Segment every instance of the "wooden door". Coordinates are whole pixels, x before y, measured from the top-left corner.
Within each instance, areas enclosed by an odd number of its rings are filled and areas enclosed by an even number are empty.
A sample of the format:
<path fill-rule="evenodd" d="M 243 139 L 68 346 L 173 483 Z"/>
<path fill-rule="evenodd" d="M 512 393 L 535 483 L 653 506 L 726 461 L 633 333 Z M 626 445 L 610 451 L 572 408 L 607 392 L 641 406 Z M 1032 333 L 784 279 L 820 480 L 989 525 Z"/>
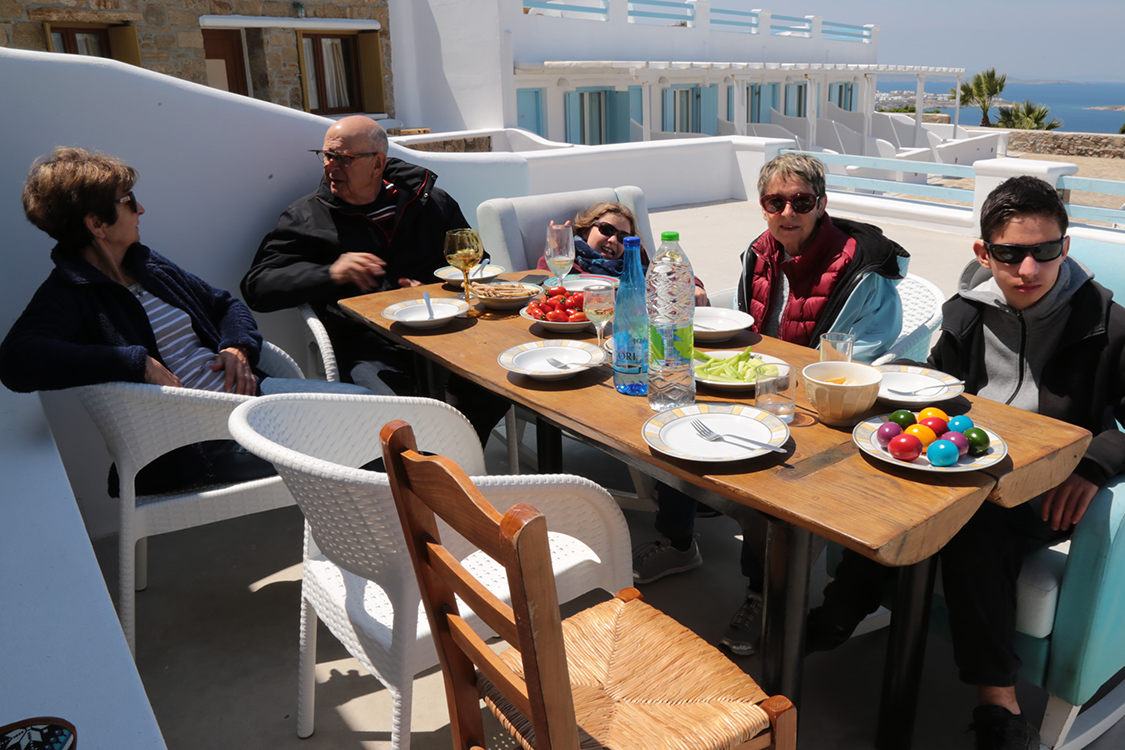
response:
<path fill-rule="evenodd" d="M 208 85 L 237 94 L 248 95 L 248 90 L 241 32 L 235 29 L 202 29 L 208 80 Z"/>

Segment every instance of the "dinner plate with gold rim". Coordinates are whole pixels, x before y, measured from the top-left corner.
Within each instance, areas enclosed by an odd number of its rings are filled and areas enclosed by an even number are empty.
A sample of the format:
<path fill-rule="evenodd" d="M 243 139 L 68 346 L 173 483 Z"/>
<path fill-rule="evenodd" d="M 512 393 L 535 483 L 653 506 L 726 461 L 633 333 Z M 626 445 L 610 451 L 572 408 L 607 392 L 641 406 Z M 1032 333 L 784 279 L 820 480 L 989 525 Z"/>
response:
<path fill-rule="evenodd" d="M 705 462 L 731 462 L 757 457 L 771 452 L 763 448 L 756 448 L 733 441 L 709 441 L 702 438 L 692 426 L 692 421 L 698 419 L 716 433 L 739 436 L 776 447 L 782 446 L 789 438 L 789 427 L 774 415 L 751 406 L 740 404 L 700 403 L 685 407 L 664 411 L 648 419 L 642 428 L 642 437 L 649 446 L 658 452 L 677 458 Z"/>

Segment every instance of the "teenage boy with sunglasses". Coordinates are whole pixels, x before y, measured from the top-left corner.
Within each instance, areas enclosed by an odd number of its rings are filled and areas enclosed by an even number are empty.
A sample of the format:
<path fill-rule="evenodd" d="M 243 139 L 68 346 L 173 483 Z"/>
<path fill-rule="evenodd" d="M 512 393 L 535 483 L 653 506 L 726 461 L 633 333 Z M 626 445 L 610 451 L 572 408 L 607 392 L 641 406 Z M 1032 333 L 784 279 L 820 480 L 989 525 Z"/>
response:
<path fill-rule="evenodd" d="M 942 334 L 929 357 L 929 365 L 964 380 L 968 392 L 1085 427 L 1095 435 L 1078 467 L 1065 481 L 1026 504 L 1008 509 L 986 502 L 940 554 L 955 657 L 962 681 L 978 687 L 978 705 L 973 714 L 977 750 L 1038 750 L 1039 732 L 1021 714 L 1014 687 L 1021 662 L 1014 652 L 1016 584 L 1025 554 L 1066 535 L 1080 522 L 1097 490 L 1125 469 L 1125 436 L 1114 420 L 1125 422 L 1125 309 L 1112 301 L 1112 293 L 1097 283 L 1087 269 L 1069 256 L 1068 217 L 1056 190 L 1040 179 L 1023 176 L 1004 181 L 983 203 L 980 223 L 982 239 L 974 243 L 975 260 L 962 272 L 958 294 L 944 304 Z M 833 582 L 826 588 L 824 605 L 809 614 L 808 650 L 824 650 L 842 644 L 866 615 L 877 608 L 893 571 L 854 553 L 846 553 Z"/>
<path fill-rule="evenodd" d="M 854 358 L 869 361 L 884 353 L 900 334 L 903 308 L 895 286 L 905 275 L 910 255 L 873 225 L 828 217 L 824 164 L 811 156 L 786 152 L 763 166 L 758 183 L 760 202 L 768 228 L 743 254 L 743 273 L 738 289 L 738 307 L 754 316 L 753 331 L 816 348 L 821 334 L 829 331 L 855 334 Z M 703 564 L 693 530 L 698 503 L 684 493 L 660 489 L 655 527 L 664 538 L 638 547 L 633 555 L 634 583 L 644 584 Z M 747 580 L 747 595 L 732 619 L 720 642 L 736 655 L 754 654 L 761 618 L 764 569 L 744 535 L 740 567 Z"/>

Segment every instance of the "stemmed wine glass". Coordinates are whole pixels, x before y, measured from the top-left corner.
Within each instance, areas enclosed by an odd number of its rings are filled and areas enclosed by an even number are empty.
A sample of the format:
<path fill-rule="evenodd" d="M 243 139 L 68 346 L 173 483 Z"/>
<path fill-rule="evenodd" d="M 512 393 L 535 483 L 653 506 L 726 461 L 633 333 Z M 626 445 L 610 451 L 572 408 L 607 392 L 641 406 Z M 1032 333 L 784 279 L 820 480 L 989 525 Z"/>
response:
<path fill-rule="evenodd" d="M 449 230 L 446 234 L 444 248 L 445 258 L 450 265 L 462 271 L 463 277 L 463 285 L 465 301 L 469 304 L 469 309 L 466 313 L 466 317 L 478 317 L 481 313 L 475 308 L 471 298 L 471 293 L 468 278 L 470 269 L 479 264 L 483 257 L 483 246 L 477 231 L 470 228 Z"/>
<path fill-rule="evenodd" d="M 603 348 L 603 334 L 606 323 L 613 317 L 615 308 L 615 296 L 616 292 L 613 286 L 606 284 L 599 284 L 583 288 L 583 310 L 590 321 L 594 323 L 598 339 L 598 347 Z"/>
<path fill-rule="evenodd" d="M 552 221 L 547 230 L 547 239 L 545 253 L 545 259 L 548 266 L 555 275 L 557 284 L 561 284 L 563 279 L 573 266 L 575 259 L 575 250 L 573 228 L 569 222 L 562 225 L 557 225 Z"/>

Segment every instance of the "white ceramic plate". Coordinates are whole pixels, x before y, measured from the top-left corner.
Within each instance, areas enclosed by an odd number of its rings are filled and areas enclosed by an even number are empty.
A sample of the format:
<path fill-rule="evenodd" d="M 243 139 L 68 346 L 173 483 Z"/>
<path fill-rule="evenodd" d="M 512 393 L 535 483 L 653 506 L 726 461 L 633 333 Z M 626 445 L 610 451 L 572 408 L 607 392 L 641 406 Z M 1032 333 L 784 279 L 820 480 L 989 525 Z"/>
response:
<path fill-rule="evenodd" d="M 507 370 L 541 380 L 562 380 L 597 365 L 605 361 L 605 353 L 595 345 L 573 340 L 539 340 L 518 345 L 501 353 L 498 358 L 498 363 Z M 550 357 L 569 365 L 564 370 L 546 361 Z"/>
<path fill-rule="evenodd" d="M 558 332 L 568 332 L 572 333 L 587 330 L 593 330 L 593 325 L 589 321 L 569 322 L 561 322 L 538 320 L 530 316 L 525 308 L 520 310 L 520 315 L 527 320 L 537 324 L 549 331 Z"/>
<path fill-rule="evenodd" d="M 880 400 L 897 404 L 923 406 L 953 398 L 964 392 L 964 386 L 960 384 L 938 388 L 939 383 L 954 383 L 957 379 L 943 372 L 925 367 L 887 364 L 876 367 L 884 374 L 878 396 Z M 926 386 L 934 386 L 921 395 L 909 396 L 890 393 L 888 389 L 893 388 L 900 390 L 915 390 Z"/>
<path fill-rule="evenodd" d="M 755 389 L 756 382 L 735 382 L 711 380 L 697 376 L 696 381 L 715 389 L 732 391 L 751 390 Z M 741 354 L 743 350 L 722 350 L 720 351 L 708 351 L 704 352 L 714 358 L 727 359 Z M 752 356 L 766 364 L 788 364 L 782 359 L 765 354 L 756 353 Z M 697 359 L 695 363 L 696 369 L 700 363 Z"/>
<path fill-rule="evenodd" d="M 433 318 L 430 318 L 424 299 L 411 300 L 391 305 L 383 309 L 382 313 L 383 317 L 403 324 L 409 327 L 422 329 L 429 328 L 434 328 L 444 325 L 457 316 L 467 311 L 469 307 L 465 300 L 449 298 L 432 298 Z"/>
<path fill-rule="evenodd" d="M 982 427 L 989 437 L 990 443 L 988 451 L 983 455 L 974 457 L 967 454 L 963 456 L 954 465 L 942 467 L 933 466 L 926 457 L 925 451 L 911 463 L 894 458 L 887 449 L 879 444 L 876 433 L 890 415 L 886 414 L 868 419 L 856 425 L 853 431 L 853 441 L 862 451 L 875 458 L 897 466 L 935 473 L 958 473 L 974 471 L 995 465 L 1007 455 L 1008 449 L 1006 442 L 993 431 Z"/>
<path fill-rule="evenodd" d="M 698 418 L 716 433 L 738 435 L 777 447 L 781 446 L 789 439 L 789 427 L 774 415 L 751 406 L 740 404 L 700 404 L 662 412 L 649 419 L 642 428 L 643 439 L 654 450 L 676 458 L 708 462 L 732 462 L 760 456 L 770 452 L 763 448 L 756 448 L 733 441 L 708 441 L 699 436 L 690 422 Z"/>
<path fill-rule="evenodd" d="M 696 342 L 716 342 L 725 341 L 754 324 L 753 316 L 737 310 L 707 306 L 709 307 L 696 307 L 694 317 L 694 337 Z"/>
<path fill-rule="evenodd" d="M 506 271 L 502 266 L 487 264 L 483 266 L 476 266 L 470 270 L 470 281 L 490 281 Z M 463 285 L 463 275 L 460 270 L 452 266 L 446 266 L 436 270 L 434 274 L 437 278 L 446 283 L 459 288 Z"/>
<path fill-rule="evenodd" d="M 619 285 L 619 279 L 609 276 L 590 274 L 573 274 L 565 277 L 562 282 L 562 286 L 571 292 L 580 291 L 589 286 L 603 284 L 607 284 L 615 288 Z M 556 277 L 550 277 L 542 283 L 544 289 L 559 285 Z"/>
<path fill-rule="evenodd" d="M 526 295 L 519 297 L 491 297 L 478 295 L 474 290 L 473 299 L 479 299 L 483 306 L 490 309 L 505 310 L 516 309 L 527 305 L 530 299 L 538 295 L 542 290 L 538 285 L 516 282 L 501 282 L 481 283 L 474 279 L 470 279 L 470 285 L 473 290 L 480 286 L 490 286 L 494 284 L 518 284 L 524 288 Z"/>

